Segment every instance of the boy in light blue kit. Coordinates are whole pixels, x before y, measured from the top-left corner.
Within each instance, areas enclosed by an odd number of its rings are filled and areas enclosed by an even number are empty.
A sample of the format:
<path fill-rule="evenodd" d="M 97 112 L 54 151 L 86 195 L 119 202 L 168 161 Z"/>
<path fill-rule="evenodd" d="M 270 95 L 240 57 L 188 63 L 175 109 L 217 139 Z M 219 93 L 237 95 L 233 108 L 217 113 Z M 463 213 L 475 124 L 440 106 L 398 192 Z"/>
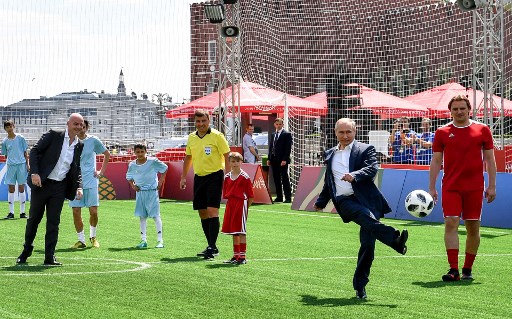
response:
<path fill-rule="evenodd" d="M 143 144 L 136 144 L 133 149 L 137 158 L 129 163 L 128 169 L 126 177 L 131 186 L 136 192 L 136 197 L 135 216 L 140 217 L 141 242 L 135 247 L 140 248 L 147 248 L 146 227 L 147 229 L 147 218 L 149 217 L 155 220 L 157 235 L 157 243 L 156 248 L 164 248 L 162 232 L 162 223 L 160 215 L 159 192 L 163 185 L 168 168 L 166 164 L 162 162 L 158 159 L 153 157 L 147 157 L 147 147 Z M 160 177 L 158 179 L 158 173 L 160 173 Z"/>
<path fill-rule="evenodd" d="M 14 219 L 14 208 L 15 188 L 17 182 L 18 184 L 19 197 L 20 205 L 20 218 L 27 218 L 25 211 L 26 194 L 25 189 L 25 184 L 27 180 L 29 168 L 28 153 L 28 144 L 23 136 L 14 132 L 15 126 L 14 121 L 8 120 L 4 122 L 4 129 L 7 133 L 7 137 L 3 139 L 1 148 L 3 153 L 7 158 L 6 164 L 7 166 L 7 171 L 5 177 L 5 182 L 8 186 L 8 192 L 9 214 L 3 219 Z"/>
<path fill-rule="evenodd" d="M 71 248 L 76 249 L 82 249 L 87 247 L 85 237 L 84 226 L 81 213 L 82 207 L 88 207 L 90 216 L 89 220 L 90 230 L 90 234 L 89 239 L 92 247 L 99 248 L 100 246 L 96 233 L 96 229 L 98 224 L 98 218 L 99 196 L 98 192 L 99 184 L 99 178 L 104 175 L 110 156 L 109 152 L 99 138 L 93 135 L 88 134 L 90 126 L 89 121 L 84 119 L 84 125 L 78 137 L 84 145 L 80 159 L 80 163 L 82 176 L 83 191 L 83 195 L 80 200 L 76 199 L 69 202 L 69 206 L 72 207 L 74 224 L 78 240 Z M 103 154 L 103 160 L 101 168 L 98 172 L 96 169 L 96 154 Z"/>

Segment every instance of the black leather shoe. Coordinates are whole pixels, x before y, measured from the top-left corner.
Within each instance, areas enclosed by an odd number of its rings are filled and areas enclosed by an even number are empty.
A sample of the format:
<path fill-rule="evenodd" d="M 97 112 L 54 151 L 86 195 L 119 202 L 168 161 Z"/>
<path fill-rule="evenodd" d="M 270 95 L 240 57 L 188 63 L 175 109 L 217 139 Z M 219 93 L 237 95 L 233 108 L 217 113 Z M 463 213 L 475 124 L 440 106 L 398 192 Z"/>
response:
<path fill-rule="evenodd" d="M 55 256 L 51 256 L 50 258 L 46 259 L 45 258 L 44 265 L 47 266 L 62 266 L 62 263 L 61 263 L 57 261 Z"/>
<path fill-rule="evenodd" d="M 27 258 L 23 256 L 23 252 L 16 260 L 16 264 L 18 265 L 22 265 L 27 264 Z"/>
<path fill-rule="evenodd" d="M 407 248 L 406 243 L 408 239 L 408 230 L 406 229 L 404 229 L 401 233 L 399 237 L 397 239 L 395 250 L 399 253 L 403 255 L 405 255 L 407 251 Z"/>
<path fill-rule="evenodd" d="M 286 199 L 282 202 L 287 203 L 291 203 L 292 202 L 291 199 Z"/>
<path fill-rule="evenodd" d="M 356 290 L 356 298 L 359 299 L 365 299 L 367 298 L 367 294 L 366 293 L 365 288 L 360 289 Z"/>
<path fill-rule="evenodd" d="M 283 198 L 277 198 L 273 201 L 276 202 L 283 202 Z"/>
<path fill-rule="evenodd" d="M 207 252 L 209 247 L 208 247 L 201 252 L 197 253 L 197 256 L 200 257 L 204 257 L 204 256 Z M 217 256 L 219 255 L 219 251 L 218 248 L 213 248 L 213 256 Z"/>
<path fill-rule="evenodd" d="M 17 259 L 16 262 L 17 265 L 22 265 L 27 263 L 27 259 L 31 256 L 33 250 L 33 246 L 31 245 L 24 245 L 24 248 L 22 252 Z"/>

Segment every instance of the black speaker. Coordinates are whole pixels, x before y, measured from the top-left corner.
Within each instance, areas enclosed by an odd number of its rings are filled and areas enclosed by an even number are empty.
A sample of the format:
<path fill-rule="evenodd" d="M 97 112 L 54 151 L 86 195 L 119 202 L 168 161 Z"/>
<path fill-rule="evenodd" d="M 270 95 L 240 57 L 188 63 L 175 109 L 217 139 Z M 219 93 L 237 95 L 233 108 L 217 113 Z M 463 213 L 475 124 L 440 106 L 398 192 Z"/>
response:
<path fill-rule="evenodd" d="M 221 36 L 225 38 L 232 37 L 237 37 L 239 34 L 239 28 L 235 26 L 225 26 L 221 28 Z"/>
<path fill-rule="evenodd" d="M 487 4 L 487 0 L 457 0 L 457 3 L 460 8 L 464 11 L 468 11 L 480 8 L 486 5 Z"/>

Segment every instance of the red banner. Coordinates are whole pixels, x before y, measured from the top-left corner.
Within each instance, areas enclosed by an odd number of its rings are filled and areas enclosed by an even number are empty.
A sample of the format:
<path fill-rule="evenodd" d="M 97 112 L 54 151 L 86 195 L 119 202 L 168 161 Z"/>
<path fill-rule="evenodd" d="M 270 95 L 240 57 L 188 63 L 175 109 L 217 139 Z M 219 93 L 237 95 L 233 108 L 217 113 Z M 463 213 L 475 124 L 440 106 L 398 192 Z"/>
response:
<path fill-rule="evenodd" d="M 253 185 L 254 199 L 254 203 L 263 204 L 272 204 L 271 196 L 270 195 L 267 184 L 263 176 L 263 172 L 260 164 L 253 164 L 243 163 L 242 168 L 251 178 Z"/>

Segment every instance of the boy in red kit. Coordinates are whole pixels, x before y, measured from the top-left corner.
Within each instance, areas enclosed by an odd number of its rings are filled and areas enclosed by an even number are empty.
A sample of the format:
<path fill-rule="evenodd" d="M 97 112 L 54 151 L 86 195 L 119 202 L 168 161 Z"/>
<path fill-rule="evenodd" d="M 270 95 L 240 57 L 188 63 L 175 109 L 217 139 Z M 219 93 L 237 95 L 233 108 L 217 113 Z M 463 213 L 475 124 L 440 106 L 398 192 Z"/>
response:
<path fill-rule="evenodd" d="M 453 121 L 438 129 L 435 134 L 433 146 L 433 156 L 430 167 L 430 179 L 429 192 L 437 202 L 436 181 L 442 166 L 444 171 L 442 181 L 442 203 L 445 225 L 445 233 L 444 238 L 448 261 L 450 268 L 447 274 L 441 276 L 443 281 L 473 280 L 472 268 L 480 243 L 480 221 L 484 196 L 489 204 L 496 198 L 496 167 L 491 130 L 484 124 L 470 120 L 469 116 L 471 108 L 469 100 L 464 95 L 459 95 L 452 98 L 448 105 Z M 467 233 L 464 265 L 460 276 L 458 262 L 459 246 L 458 229 L 461 218 L 464 222 Z M 484 177 L 484 162 L 488 177 L 488 184 L 485 188 Z"/>
<path fill-rule="evenodd" d="M 246 224 L 248 213 L 248 209 L 252 203 L 254 197 L 251 180 L 248 174 L 241 169 L 241 165 L 243 158 L 241 154 L 237 152 L 231 152 L 228 157 L 231 171 L 225 175 L 223 187 L 223 197 L 228 200 L 226 206 L 221 233 L 233 235 L 233 246 L 234 254 L 232 258 L 224 262 L 235 265 L 246 264 Z"/>

